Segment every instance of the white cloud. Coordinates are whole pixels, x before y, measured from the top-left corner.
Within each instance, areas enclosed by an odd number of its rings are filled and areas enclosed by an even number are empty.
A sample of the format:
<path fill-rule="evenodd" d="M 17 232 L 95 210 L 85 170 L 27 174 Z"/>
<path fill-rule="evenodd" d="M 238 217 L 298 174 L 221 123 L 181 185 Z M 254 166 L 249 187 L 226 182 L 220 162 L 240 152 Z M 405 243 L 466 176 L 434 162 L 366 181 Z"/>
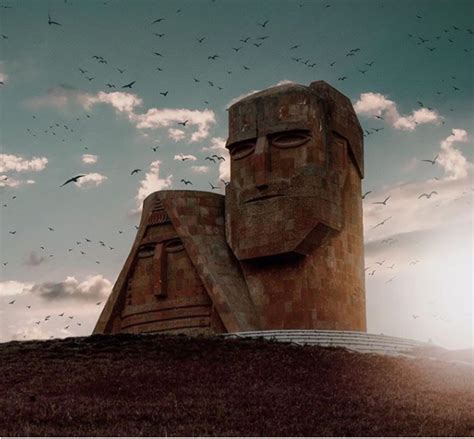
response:
<path fill-rule="evenodd" d="M 12 296 L 24 294 L 29 292 L 33 285 L 33 283 L 27 283 L 10 280 L 11 281 L 6 281 L 0 282 L 0 296 Z"/>
<path fill-rule="evenodd" d="M 197 159 L 194 155 L 187 154 L 179 154 L 174 156 L 174 160 L 179 160 L 184 161 L 183 159 L 194 161 L 198 160 Z"/>
<path fill-rule="evenodd" d="M 4 175 L 0 175 L 0 187 L 10 187 L 14 188 L 27 184 L 35 184 L 35 181 L 31 179 L 25 180 L 20 180 Z"/>
<path fill-rule="evenodd" d="M 160 169 L 161 161 L 157 160 L 150 164 L 150 170 L 145 174 L 145 178 L 141 182 L 138 191 L 135 197 L 136 203 L 136 209 L 131 213 L 135 214 L 141 212 L 143 200 L 150 194 L 156 191 L 171 188 L 172 182 L 172 175 L 169 175 L 165 178 L 160 178 L 159 173 Z"/>
<path fill-rule="evenodd" d="M 8 75 L 2 72 L 0 72 L 0 83 L 1 81 L 4 85 L 6 83 L 8 79 Z"/>
<path fill-rule="evenodd" d="M 396 103 L 379 93 L 368 92 L 361 94 L 358 101 L 354 104 L 354 108 L 357 114 L 364 115 L 371 117 L 380 116 L 395 129 L 406 131 L 414 131 L 417 125 L 426 124 L 433 124 L 438 125 L 442 119 L 436 110 L 430 110 L 426 108 L 422 108 L 415 110 L 409 115 L 405 116 L 401 116 L 398 111 Z"/>
<path fill-rule="evenodd" d="M 123 112 L 132 115 L 135 108 L 142 105 L 143 101 L 142 99 L 131 93 L 121 92 L 114 92 L 108 93 L 101 91 L 95 95 L 82 94 L 79 98 L 82 104 L 86 109 L 90 109 L 94 105 L 100 103 L 109 104 L 118 112 Z"/>
<path fill-rule="evenodd" d="M 83 154 L 82 157 L 82 162 L 85 164 L 93 164 L 97 163 L 98 159 L 98 157 L 97 155 L 89 154 Z"/>
<path fill-rule="evenodd" d="M 191 169 L 196 173 L 200 174 L 204 174 L 208 172 L 209 168 L 208 166 L 191 166 Z"/>
<path fill-rule="evenodd" d="M 108 177 L 105 176 L 98 173 L 89 173 L 79 179 L 78 180 L 78 181 L 74 183 L 77 187 L 88 189 L 86 188 L 96 187 L 103 183 Z"/>
<path fill-rule="evenodd" d="M 466 177 L 470 168 L 472 168 L 472 164 L 468 163 L 462 152 L 454 147 L 453 144 L 458 142 L 465 143 L 468 141 L 467 131 L 461 129 L 453 129 L 451 135 L 441 142 L 441 152 L 439 153 L 439 157 L 437 161 L 444 169 L 447 179 L 462 179 Z"/>
<path fill-rule="evenodd" d="M 11 154 L 0 154 L 0 172 L 7 172 L 11 171 L 18 172 L 36 172 L 44 170 L 48 162 L 48 159 L 44 157 L 38 158 L 39 157 L 34 157 L 30 160 L 25 159 L 22 157 Z"/>
<path fill-rule="evenodd" d="M 186 135 L 185 132 L 179 129 L 173 128 L 169 128 L 168 131 L 168 136 L 173 140 L 176 142 L 177 142 L 185 138 Z"/>
<path fill-rule="evenodd" d="M 251 95 L 259 92 L 263 90 L 259 89 L 254 89 L 254 90 L 240 94 L 240 95 L 234 98 L 226 104 L 225 108 L 227 109 L 233 105 L 235 103 Z M 294 82 L 286 79 L 284 79 L 266 88 L 268 88 L 282 85 L 295 83 Z"/>
<path fill-rule="evenodd" d="M 168 128 L 170 125 L 186 121 L 186 127 L 197 127 L 190 137 L 190 142 L 195 142 L 208 137 L 211 125 L 216 123 L 215 115 L 213 111 L 208 109 L 204 110 L 176 109 L 164 108 L 160 109 L 156 108 L 152 108 L 143 114 L 130 114 L 130 118 L 135 122 L 138 129 L 151 129 Z M 174 130 L 168 134 L 176 136 L 176 131 Z"/>

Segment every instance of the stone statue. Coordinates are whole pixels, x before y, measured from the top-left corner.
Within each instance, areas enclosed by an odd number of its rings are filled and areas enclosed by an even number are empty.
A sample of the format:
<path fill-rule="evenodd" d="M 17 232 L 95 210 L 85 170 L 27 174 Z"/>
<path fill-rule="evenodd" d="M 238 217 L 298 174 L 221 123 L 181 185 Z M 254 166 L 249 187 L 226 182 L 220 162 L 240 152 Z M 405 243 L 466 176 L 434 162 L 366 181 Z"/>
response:
<path fill-rule="evenodd" d="M 231 180 L 226 189 L 226 228 L 227 242 L 240 263 L 253 302 L 261 319 L 262 329 L 325 329 L 366 330 L 363 260 L 363 243 L 361 181 L 363 177 L 363 134 L 350 100 L 322 80 L 307 86 L 291 84 L 274 87 L 244 98 L 229 108 L 229 137 L 226 145 L 231 157 Z"/>
<path fill-rule="evenodd" d="M 206 334 L 258 329 L 260 326 L 239 266 L 226 243 L 224 225 L 224 196 L 212 193 L 196 191 L 160 191 L 151 194 L 144 200 L 141 220 L 134 244 L 95 328 L 93 333 L 107 333 L 130 332 L 134 333 L 155 332 Z"/>
<path fill-rule="evenodd" d="M 226 145 L 231 156 L 231 182 L 227 185 L 225 198 L 217 194 L 193 191 L 158 191 L 145 199 L 141 223 L 131 252 L 96 327 L 94 332 L 159 332 L 212 333 L 277 329 L 309 329 L 366 330 L 361 185 L 363 174 L 363 140 L 362 131 L 349 99 L 323 81 L 317 81 L 307 86 L 288 84 L 271 88 L 244 98 L 229 108 L 229 137 Z"/>

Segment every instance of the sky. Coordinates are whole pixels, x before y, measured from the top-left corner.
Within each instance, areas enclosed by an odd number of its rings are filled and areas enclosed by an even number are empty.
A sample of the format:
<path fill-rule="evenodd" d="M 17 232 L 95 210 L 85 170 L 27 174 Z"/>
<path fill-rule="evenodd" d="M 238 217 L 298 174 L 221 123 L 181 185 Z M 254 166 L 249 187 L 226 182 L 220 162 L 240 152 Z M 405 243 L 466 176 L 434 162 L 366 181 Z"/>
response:
<path fill-rule="evenodd" d="M 0 0 L 0 341 L 89 335 L 132 246 L 143 200 L 150 192 L 163 189 L 188 189 L 224 192 L 224 182 L 229 180 L 229 160 L 224 146 L 227 135 L 227 107 L 238 98 L 287 81 L 306 85 L 324 79 L 351 99 L 365 134 L 364 225 L 367 315 L 367 332 L 405 337 L 455 349 L 473 347 L 472 293 L 473 215 L 473 7 L 470 1 L 329 0 L 299 1 L 190 0 L 182 1 Z M 85 175 L 76 182 L 60 185 L 76 175 Z M 213 154 L 227 158 L 215 163 L 208 159 Z M 192 181 L 186 188 L 181 179 Z"/>

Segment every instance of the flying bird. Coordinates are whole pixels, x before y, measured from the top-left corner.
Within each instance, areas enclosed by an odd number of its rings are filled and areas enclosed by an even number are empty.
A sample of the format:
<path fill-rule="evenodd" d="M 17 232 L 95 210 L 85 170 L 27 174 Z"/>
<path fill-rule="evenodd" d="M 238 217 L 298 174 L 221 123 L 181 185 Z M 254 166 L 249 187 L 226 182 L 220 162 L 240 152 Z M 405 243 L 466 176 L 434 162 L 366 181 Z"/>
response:
<path fill-rule="evenodd" d="M 150 148 L 155 152 L 158 150 L 159 146 L 158 144 L 157 146 L 153 147 Z"/>
<path fill-rule="evenodd" d="M 427 159 L 423 159 L 420 161 L 427 162 L 431 163 L 431 165 L 434 165 L 437 160 L 439 156 L 439 153 L 438 156 L 437 154 L 433 160 Z"/>
<path fill-rule="evenodd" d="M 167 96 L 169 92 L 167 91 L 165 92 L 160 92 L 160 94 L 166 97 Z"/>
<path fill-rule="evenodd" d="M 213 184 L 209 182 L 210 186 L 211 186 L 211 190 L 218 189 L 220 188 L 218 186 L 214 186 Z"/>
<path fill-rule="evenodd" d="M 392 218 L 391 216 L 387 218 L 373 227 L 371 228 L 373 229 L 377 227 L 385 224 L 385 222 Z"/>
<path fill-rule="evenodd" d="M 55 21 L 52 20 L 50 14 L 48 14 L 48 25 L 56 25 L 61 26 L 61 24 L 59 22 Z"/>
<path fill-rule="evenodd" d="M 9 304 L 14 304 L 15 302 L 15 300 L 11 300 L 13 301 L 9 302 Z"/>
<path fill-rule="evenodd" d="M 213 157 L 220 161 L 220 160 L 225 161 L 225 158 L 222 156 L 218 156 L 215 154 L 213 154 L 212 157 Z"/>
<path fill-rule="evenodd" d="M 131 89 L 134 84 L 137 82 L 135 81 L 133 81 L 121 87 L 122 88 L 127 88 Z"/>
<path fill-rule="evenodd" d="M 155 19 L 152 23 L 153 24 L 158 23 L 165 20 L 164 18 L 157 18 L 159 19 Z"/>
<path fill-rule="evenodd" d="M 269 20 L 266 20 L 262 23 L 256 23 L 263 28 L 267 27 L 266 26 L 269 22 Z"/>
<path fill-rule="evenodd" d="M 13 235 L 16 234 L 16 230 L 14 231 L 9 231 L 9 233 Z"/>
<path fill-rule="evenodd" d="M 368 191 L 366 192 L 362 195 L 362 199 L 364 200 L 368 194 L 372 193 L 372 191 Z"/>
<path fill-rule="evenodd" d="M 87 72 L 88 72 L 88 71 L 81 68 L 78 68 L 81 73 L 84 74 Z"/>
<path fill-rule="evenodd" d="M 377 204 L 386 205 L 387 201 L 389 200 L 391 196 L 389 195 L 384 201 L 378 202 L 374 202 L 371 204 Z"/>
<path fill-rule="evenodd" d="M 116 68 L 118 69 L 116 70 L 120 72 L 119 73 L 123 74 L 125 71 L 125 69 Z"/>
<path fill-rule="evenodd" d="M 341 76 L 343 77 L 339 77 L 338 80 L 338 81 L 342 81 L 348 78 L 345 76 Z"/>
<path fill-rule="evenodd" d="M 188 180 L 183 179 L 179 180 L 184 183 L 186 185 L 191 184 L 192 186 L 192 182 Z"/>
<path fill-rule="evenodd" d="M 207 156 L 209 157 L 205 157 L 205 160 L 208 160 L 214 162 L 212 163 L 216 163 L 215 159 L 211 157 Z"/>
<path fill-rule="evenodd" d="M 77 181 L 81 178 L 85 176 L 86 175 L 82 174 L 71 178 L 65 182 L 61 185 L 59 186 L 61 187 L 67 185 L 69 183 L 73 182 L 77 183 Z"/>
<path fill-rule="evenodd" d="M 178 122 L 178 125 L 186 126 L 187 122 L 189 122 L 189 120 L 185 120 L 184 122 Z"/>
<path fill-rule="evenodd" d="M 141 172 L 141 169 L 137 168 L 133 170 L 130 175 L 134 175 L 136 173 Z"/>
<path fill-rule="evenodd" d="M 426 197 L 427 199 L 431 199 L 429 198 L 434 194 L 439 194 L 435 191 L 431 191 L 429 194 L 425 193 L 421 194 L 418 198 L 419 199 L 423 197 Z"/>

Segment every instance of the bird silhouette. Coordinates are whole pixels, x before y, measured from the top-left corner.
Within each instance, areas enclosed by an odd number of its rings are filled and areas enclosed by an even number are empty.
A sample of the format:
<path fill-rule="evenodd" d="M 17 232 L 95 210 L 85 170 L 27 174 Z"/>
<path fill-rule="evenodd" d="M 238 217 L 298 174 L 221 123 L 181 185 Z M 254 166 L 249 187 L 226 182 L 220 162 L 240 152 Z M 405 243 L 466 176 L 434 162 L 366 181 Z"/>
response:
<path fill-rule="evenodd" d="M 420 199 L 423 197 L 427 197 L 425 198 L 430 199 L 430 197 L 434 194 L 439 194 L 435 191 L 431 191 L 429 194 L 425 193 L 422 194 L 417 198 Z"/>
<path fill-rule="evenodd" d="M 81 68 L 78 68 L 79 71 L 83 74 L 85 74 L 87 71 L 88 73 L 88 71 Z"/>
<path fill-rule="evenodd" d="M 212 157 L 213 157 L 220 161 L 220 160 L 225 161 L 225 158 L 222 156 L 218 156 L 215 154 L 213 154 Z"/>
<path fill-rule="evenodd" d="M 268 18 L 267 20 L 266 20 L 262 23 L 256 23 L 263 28 L 267 27 L 266 26 L 269 22 Z"/>
<path fill-rule="evenodd" d="M 336 80 L 340 81 L 343 81 L 347 79 L 347 77 L 345 76 L 341 76 L 343 77 L 340 77 Z"/>
<path fill-rule="evenodd" d="M 69 179 L 61 185 L 59 186 L 61 187 L 66 185 L 72 182 L 78 183 L 76 182 L 81 178 L 85 176 L 85 174 L 81 174 L 83 175 L 78 175 Z"/>
<path fill-rule="evenodd" d="M 94 77 L 86 77 L 86 79 L 89 79 L 87 80 L 91 81 L 96 78 Z"/>
<path fill-rule="evenodd" d="M 61 26 L 61 24 L 59 22 L 55 21 L 52 20 L 50 14 L 48 14 L 48 25 L 54 25 Z"/>
<path fill-rule="evenodd" d="M 427 159 L 423 159 L 420 161 L 431 163 L 431 165 L 434 165 L 436 162 L 439 156 L 439 154 L 435 156 L 433 160 Z"/>
<path fill-rule="evenodd" d="M 118 69 L 116 70 L 120 72 L 119 73 L 123 74 L 125 71 L 125 69 L 116 68 Z"/>
<path fill-rule="evenodd" d="M 11 304 L 10 305 L 15 303 L 15 300 L 13 300 L 7 304 Z"/>
<path fill-rule="evenodd" d="M 152 23 L 153 24 L 161 22 L 165 20 L 165 18 L 157 18 L 159 19 L 155 19 Z"/>
<path fill-rule="evenodd" d="M 214 55 L 208 56 L 208 59 L 213 60 L 215 60 L 220 56 L 216 54 Z"/>
<path fill-rule="evenodd" d="M 159 146 L 158 144 L 157 146 L 153 147 L 150 148 L 155 152 L 158 150 Z"/>
<path fill-rule="evenodd" d="M 211 157 L 207 156 L 209 157 L 205 157 L 205 160 L 208 160 L 214 162 L 212 163 L 216 163 L 215 159 Z"/>
<path fill-rule="evenodd" d="M 372 191 L 368 191 L 366 192 L 362 195 L 362 199 L 364 200 L 368 194 L 372 193 Z"/>
<path fill-rule="evenodd" d="M 371 204 L 375 204 L 386 205 L 387 201 L 389 200 L 391 196 L 389 195 L 384 201 L 378 202 L 374 202 Z"/>
<path fill-rule="evenodd" d="M 165 92 L 160 92 L 160 94 L 166 97 L 167 96 L 169 92 L 167 91 Z"/>
<path fill-rule="evenodd" d="M 163 57 L 163 55 L 161 53 L 157 52 L 153 52 L 154 54 L 158 56 Z"/>
<path fill-rule="evenodd" d="M 183 179 L 179 180 L 186 185 L 191 184 L 192 186 L 192 182 L 188 180 Z"/>
<path fill-rule="evenodd" d="M 16 230 L 14 231 L 9 231 L 9 233 L 13 235 L 16 234 Z"/>
<path fill-rule="evenodd" d="M 158 36 L 160 38 L 161 38 L 166 35 L 163 33 L 153 33 L 153 35 Z"/>
<path fill-rule="evenodd" d="M 141 172 L 141 169 L 137 168 L 137 169 L 132 170 L 131 175 L 134 175 L 136 173 Z"/>
<path fill-rule="evenodd" d="M 181 125 L 185 127 L 187 123 L 189 120 L 185 120 L 184 122 L 178 122 L 178 125 Z"/>
<path fill-rule="evenodd" d="M 372 229 L 376 229 L 375 228 L 385 224 L 385 222 L 392 218 L 391 216 L 385 219 L 384 220 L 373 227 L 372 228 Z"/>
<path fill-rule="evenodd" d="M 209 182 L 210 186 L 211 186 L 211 190 L 218 189 L 220 188 L 218 186 L 214 186 L 213 184 Z"/>
<path fill-rule="evenodd" d="M 245 70 L 250 70 L 250 68 L 244 65 L 243 68 Z"/>
<path fill-rule="evenodd" d="M 121 87 L 122 88 L 127 88 L 131 89 L 134 84 L 137 82 L 135 81 L 133 81 Z"/>

